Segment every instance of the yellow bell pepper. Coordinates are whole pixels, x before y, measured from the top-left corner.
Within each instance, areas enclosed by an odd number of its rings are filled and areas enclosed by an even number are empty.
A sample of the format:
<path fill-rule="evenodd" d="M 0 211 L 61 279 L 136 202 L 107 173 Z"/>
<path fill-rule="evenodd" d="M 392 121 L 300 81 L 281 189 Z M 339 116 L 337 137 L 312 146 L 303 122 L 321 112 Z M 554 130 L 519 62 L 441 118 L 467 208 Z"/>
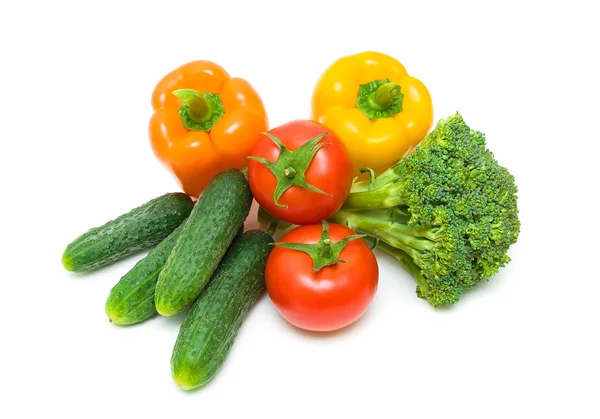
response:
<path fill-rule="evenodd" d="M 433 120 L 433 109 L 431 97 L 427 88 L 422 82 L 408 74 L 404 66 L 394 58 L 382 53 L 369 51 L 340 58 L 331 65 L 320 77 L 313 92 L 311 118 L 327 126 L 345 143 L 353 162 L 355 172 L 362 168 L 369 168 L 379 173 L 413 150 L 421 141 L 432 126 Z"/>

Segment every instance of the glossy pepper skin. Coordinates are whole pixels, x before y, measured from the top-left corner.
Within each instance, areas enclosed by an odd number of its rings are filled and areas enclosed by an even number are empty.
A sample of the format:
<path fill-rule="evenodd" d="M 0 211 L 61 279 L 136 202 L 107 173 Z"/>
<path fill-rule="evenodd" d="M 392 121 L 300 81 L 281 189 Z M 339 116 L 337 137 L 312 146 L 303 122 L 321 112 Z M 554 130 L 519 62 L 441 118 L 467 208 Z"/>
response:
<path fill-rule="evenodd" d="M 175 176 L 184 192 L 193 197 L 198 197 L 213 177 L 224 170 L 232 168 L 241 169 L 247 164 L 247 156 L 260 137 L 260 133 L 268 130 L 268 120 L 264 105 L 260 97 L 248 81 L 241 78 L 232 78 L 223 67 L 213 62 L 201 60 L 190 62 L 181 66 L 164 76 L 157 84 L 152 95 L 152 106 L 154 111 L 149 123 L 149 137 L 154 154 Z"/>
<path fill-rule="evenodd" d="M 378 173 L 390 166 L 412 150 L 418 145 L 432 126 L 433 120 L 433 109 L 431 96 L 425 85 L 418 79 L 408 74 L 404 66 L 394 58 L 382 53 L 369 51 L 339 58 L 322 74 L 313 91 L 311 118 L 323 124 L 336 133 L 345 144 L 352 158 L 355 174 L 362 168 L 369 168 Z"/>

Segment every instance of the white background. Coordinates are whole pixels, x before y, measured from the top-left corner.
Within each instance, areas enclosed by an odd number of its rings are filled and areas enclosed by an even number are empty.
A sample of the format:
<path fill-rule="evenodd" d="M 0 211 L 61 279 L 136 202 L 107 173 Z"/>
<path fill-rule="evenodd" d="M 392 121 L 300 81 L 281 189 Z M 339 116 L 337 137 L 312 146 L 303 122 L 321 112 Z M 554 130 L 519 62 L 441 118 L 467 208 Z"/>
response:
<path fill-rule="evenodd" d="M 123 2 L 5 1 L 0 7 L 0 69 L 1 243 L 0 414 L 3 418 L 40 417 L 83 418 L 193 417 L 336 418 L 438 417 L 485 418 L 530 417 L 599 418 L 599 301 L 597 174 L 599 96 L 598 25 L 592 1 L 446 2 L 354 1 L 198 1 L 190 2 Z M 499 162 L 508 167 L 518 180 L 522 230 L 518 243 L 509 250 L 513 261 L 495 278 L 466 295 L 454 308 L 437 310 L 415 296 L 415 282 L 394 261 L 379 255 L 381 273 L 378 293 L 367 314 L 357 324 L 334 334 L 317 335 L 293 329 L 279 316 L 266 295 L 250 313 L 222 370 L 206 388 L 189 393 L 179 390 L 170 377 L 169 358 L 183 317 L 157 318 L 135 327 L 121 328 L 108 322 L 103 309 L 109 290 L 138 259 L 133 257 L 91 275 L 74 275 L 63 270 L 60 260 L 64 246 L 80 233 L 178 186 L 151 153 L 147 136 L 151 89 L 164 74 L 187 61 L 206 58 L 222 64 L 232 75 L 247 78 L 264 98 L 272 127 L 292 119 L 308 117 L 312 89 L 320 73 L 337 57 L 373 49 L 393 55 L 428 86 L 434 101 L 436 120 L 459 110 L 472 128 L 484 131 Z"/>

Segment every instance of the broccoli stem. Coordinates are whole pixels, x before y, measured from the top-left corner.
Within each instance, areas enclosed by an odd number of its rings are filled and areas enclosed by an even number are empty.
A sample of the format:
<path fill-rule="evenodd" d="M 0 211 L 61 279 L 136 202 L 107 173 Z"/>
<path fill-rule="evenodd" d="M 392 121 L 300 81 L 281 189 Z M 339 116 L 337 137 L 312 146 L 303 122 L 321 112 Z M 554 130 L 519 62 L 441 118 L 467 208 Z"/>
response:
<path fill-rule="evenodd" d="M 419 267 L 407 253 L 390 245 L 383 241 L 378 241 L 376 248 L 388 254 L 398 260 L 405 269 L 414 277 L 421 292 L 425 295 L 429 292 L 429 286 Z M 372 237 L 365 237 L 364 240 L 372 247 L 375 241 Z"/>
<path fill-rule="evenodd" d="M 369 235 L 377 237 L 395 247 L 404 251 L 414 259 L 421 259 L 422 253 L 431 251 L 435 246 L 435 242 L 430 237 L 435 236 L 429 232 L 427 228 L 409 226 L 390 216 L 393 210 L 382 211 L 354 212 L 341 209 L 329 219 L 337 223 L 346 225 L 356 231 L 364 232 Z"/>
<path fill-rule="evenodd" d="M 399 180 L 400 176 L 396 172 L 397 168 L 395 167 L 398 165 L 394 165 L 375 176 L 375 180 L 369 179 L 354 183 L 351 190 L 351 193 L 368 191 L 374 189 L 378 189 L 387 185 L 395 182 Z"/>
<path fill-rule="evenodd" d="M 367 215 L 371 217 L 376 217 L 382 219 L 387 220 L 392 223 L 408 224 L 410 220 L 411 215 L 407 207 L 397 206 L 398 207 L 389 208 L 373 209 L 366 211 L 361 211 L 360 214 Z"/>
<path fill-rule="evenodd" d="M 344 204 L 344 208 L 349 209 L 389 208 L 401 205 L 408 205 L 401 198 L 402 183 L 401 180 L 404 169 L 402 165 L 396 164 L 377 175 L 372 174 L 370 179 L 354 183 L 351 189 L 351 192 Z"/>
<path fill-rule="evenodd" d="M 345 202 L 343 208 L 348 209 L 363 209 L 386 208 L 391 208 L 400 205 L 405 205 L 400 196 L 399 186 L 393 185 L 360 192 L 351 192 Z"/>

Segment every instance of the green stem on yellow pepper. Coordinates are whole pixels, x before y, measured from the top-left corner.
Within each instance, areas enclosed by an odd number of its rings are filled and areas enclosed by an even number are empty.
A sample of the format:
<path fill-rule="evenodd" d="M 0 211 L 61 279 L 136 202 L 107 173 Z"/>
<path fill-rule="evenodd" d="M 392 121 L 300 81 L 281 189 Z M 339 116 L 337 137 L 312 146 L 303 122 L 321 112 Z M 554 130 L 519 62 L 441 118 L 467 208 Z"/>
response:
<path fill-rule="evenodd" d="M 403 94 L 401 92 L 401 85 L 391 82 L 387 79 L 383 80 L 374 80 L 366 84 L 360 85 L 356 105 L 356 107 L 360 110 L 371 120 L 392 117 L 402 111 Z"/>
<path fill-rule="evenodd" d="M 378 87 L 376 91 L 370 94 L 368 98 L 369 105 L 374 108 L 380 110 L 386 110 L 391 106 L 393 98 L 397 97 L 400 93 L 400 85 L 393 83 L 388 82 L 383 84 Z"/>

